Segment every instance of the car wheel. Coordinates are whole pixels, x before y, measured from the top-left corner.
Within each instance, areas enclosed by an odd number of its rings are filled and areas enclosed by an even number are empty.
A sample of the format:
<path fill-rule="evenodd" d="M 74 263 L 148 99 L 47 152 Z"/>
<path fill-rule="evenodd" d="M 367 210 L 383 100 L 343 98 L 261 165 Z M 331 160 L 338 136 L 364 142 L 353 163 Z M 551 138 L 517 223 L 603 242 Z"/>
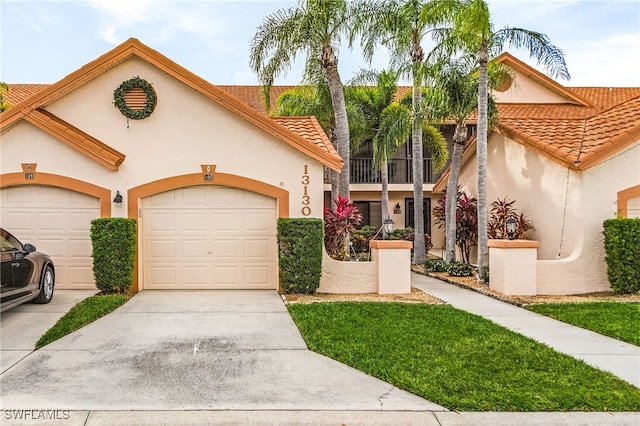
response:
<path fill-rule="evenodd" d="M 34 303 L 42 304 L 46 304 L 50 302 L 52 298 L 54 290 L 55 281 L 55 277 L 53 269 L 49 264 L 44 269 L 41 279 L 40 293 L 39 293 L 38 297 L 33 300 Z"/>

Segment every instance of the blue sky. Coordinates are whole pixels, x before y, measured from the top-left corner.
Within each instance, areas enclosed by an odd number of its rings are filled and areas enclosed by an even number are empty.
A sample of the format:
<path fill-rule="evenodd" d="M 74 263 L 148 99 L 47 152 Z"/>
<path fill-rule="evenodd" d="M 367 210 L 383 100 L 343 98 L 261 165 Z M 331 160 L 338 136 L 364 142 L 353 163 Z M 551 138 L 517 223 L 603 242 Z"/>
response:
<path fill-rule="evenodd" d="M 193 0 L 96 0 L 56 1 L 0 0 L 1 55 L 0 60 L 0 80 L 10 83 L 53 83 L 132 36 L 214 84 L 239 85 L 259 84 L 248 63 L 249 43 L 257 27 L 267 15 L 279 9 L 295 6 L 297 1 L 254 0 L 250 1 Z M 508 26 L 526 28 L 544 33 L 563 50 L 572 78 L 561 83 L 570 86 L 640 86 L 640 0 L 584 0 L 570 1 L 548 0 L 527 1 L 513 0 L 488 0 L 496 29 Z M 343 81 L 349 80 L 359 68 L 367 67 L 358 51 L 349 51 L 346 45 L 340 49 L 339 66 Z M 296 84 L 300 82 L 301 68 L 295 65 L 288 74 L 277 80 L 275 84 Z M 386 56 L 382 50 L 371 67 L 380 69 L 386 66 Z M 520 59 L 534 65 L 525 52 L 508 50 Z"/>

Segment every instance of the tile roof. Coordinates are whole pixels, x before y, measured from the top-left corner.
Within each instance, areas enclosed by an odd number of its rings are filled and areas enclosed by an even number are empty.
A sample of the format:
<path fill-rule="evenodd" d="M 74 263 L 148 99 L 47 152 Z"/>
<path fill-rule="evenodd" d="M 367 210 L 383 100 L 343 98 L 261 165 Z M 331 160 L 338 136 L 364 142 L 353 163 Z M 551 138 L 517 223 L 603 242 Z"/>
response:
<path fill-rule="evenodd" d="M 9 102 L 10 106 L 14 106 L 25 100 L 45 88 L 49 86 L 49 84 L 9 84 L 8 86 L 9 90 L 4 96 L 5 101 Z"/>
<path fill-rule="evenodd" d="M 640 139 L 640 87 L 617 88 L 601 87 L 564 87 L 508 54 L 504 54 L 498 59 L 507 65 L 515 68 L 549 89 L 554 91 L 567 99 L 566 103 L 545 104 L 505 103 L 498 104 L 499 123 L 495 131 L 544 153 L 549 157 L 574 169 L 583 170 L 596 164 L 610 154 Z M 309 117 L 274 117 L 272 121 L 309 140 L 329 155 L 337 155 L 323 132 L 313 130 L 318 121 L 311 122 Z M 266 114 L 261 94 L 261 86 L 225 86 L 216 86 L 256 111 Z M 272 86 L 270 94 L 271 108 L 275 109 L 275 101 L 281 93 L 296 86 Z M 11 85 L 7 100 L 12 103 L 11 86 L 17 86 L 15 93 L 46 88 L 48 85 Z M 412 89 L 402 85 L 398 90 L 398 97 Z M 475 116 L 468 121 L 475 121 Z"/>

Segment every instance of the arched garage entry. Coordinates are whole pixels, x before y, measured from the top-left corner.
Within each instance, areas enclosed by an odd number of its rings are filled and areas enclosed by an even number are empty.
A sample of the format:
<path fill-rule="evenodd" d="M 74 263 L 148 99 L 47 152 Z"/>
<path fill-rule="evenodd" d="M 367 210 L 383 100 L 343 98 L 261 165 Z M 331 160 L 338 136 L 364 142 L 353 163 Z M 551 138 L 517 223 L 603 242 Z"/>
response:
<path fill-rule="evenodd" d="M 161 180 L 128 190 L 129 216 L 138 220 L 138 251 L 134 290 L 143 289 L 277 289 L 277 256 L 276 227 L 277 217 L 288 217 L 288 192 L 280 188 L 247 178 L 217 172 L 211 181 L 204 181 L 202 174 L 185 175 Z"/>
<path fill-rule="evenodd" d="M 31 242 L 40 250 L 49 254 L 54 261 L 56 272 L 56 289 L 95 289 L 92 268 L 92 246 L 90 236 L 91 220 L 101 217 L 109 217 L 111 212 L 110 197 L 111 193 L 108 189 L 67 177 L 44 173 L 35 173 L 32 179 L 26 180 L 23 172 L 0 175 L 1 184 L 0 195 L 0 222 L 4 228 L 8 230 L 25 242 Z"/>

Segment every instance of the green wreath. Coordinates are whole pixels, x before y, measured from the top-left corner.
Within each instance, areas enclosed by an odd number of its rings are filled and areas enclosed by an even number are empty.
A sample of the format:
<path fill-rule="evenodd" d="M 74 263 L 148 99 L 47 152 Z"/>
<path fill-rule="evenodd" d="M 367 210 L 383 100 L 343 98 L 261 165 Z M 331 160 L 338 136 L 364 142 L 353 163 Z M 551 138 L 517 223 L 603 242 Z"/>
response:
<path fill-rule="evenodd" d="M 157 95 L 149 82 L 137 76 L 122 83 L 114 92 L 114 105 L 120 110 L 122 114 L 131 119 L 140 120 L 146 118 L 152 114 L 157 104 Z M 126 104 L 125 97 L 126 92 L 135 88 L 140 88 L 146 93 L 146 104 L 143 110 L 136 110 L 132 109 Z"/>

